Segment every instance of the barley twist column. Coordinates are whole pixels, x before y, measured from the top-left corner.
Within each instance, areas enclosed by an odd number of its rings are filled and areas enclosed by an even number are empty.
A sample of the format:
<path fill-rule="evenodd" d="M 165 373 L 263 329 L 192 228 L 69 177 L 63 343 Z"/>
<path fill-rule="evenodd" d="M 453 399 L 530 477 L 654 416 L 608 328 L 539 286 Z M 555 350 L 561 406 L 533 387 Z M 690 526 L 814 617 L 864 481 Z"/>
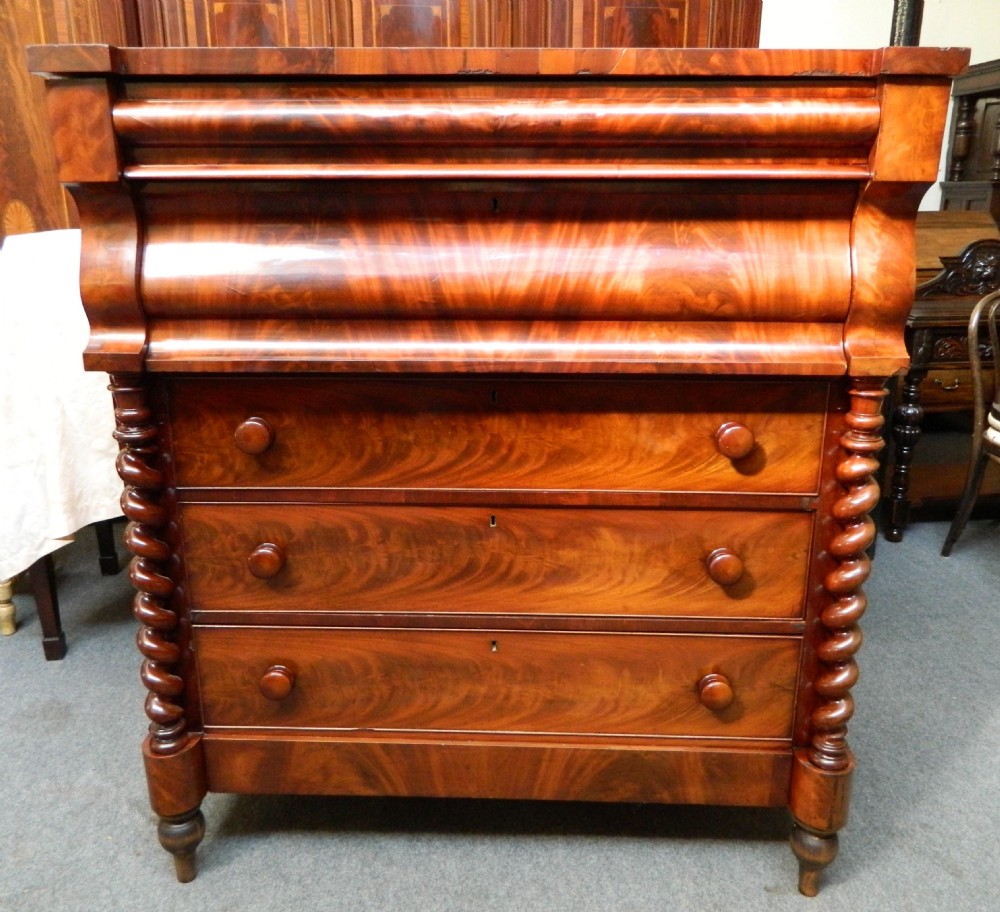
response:
<path fill-rule="evenodd" d="M 176 670 L 182 656 L 176 639 L 180 620 L 171 603 L 175 585 L 165 570 L 172 553 L 163 533 L 170 515 L 161 501 L 165 479 L 155 464 L 159 450 L 158 433 L 148 401 L 148 391 L 140 375 L 112 375 L 110 388 L 115 406 L 116 429 L 114 435 L 121 445 L 116 467 L 125 487 L 121 502 L 128 523 L 124 540 L 133 557 L 130 567 L 130 578 L 137 591 L 133 605 L 134 614 L 141 626 L 136 639 L 143 658 L 141 678 L 148 691 L 144 709 L 150 720 L 149 735 L 145 748 L 151 795 L 161 817 L 157 832 L 161 843 L 174 857 L 177 878 L 184 882 L 195 877 L 195 850 L 204 833 L 204 820 L 198 804 L 203 789 L 197 782 L 193 789 L 184 781 L 193 779 L 186 719 L 181 699 L 185 683 Z M 168 765 L 158 766 L 156 758 L 161 758 Z"/>
<path fill-rule="evenodd" d="M 806 750 L 797 754 L 792 783 L 792 809 L 797 823 L 792 834 L 792 847 L 800 863 L 799 891 L 808 896 L 817 894 L 821 871 L 837 856 L 837 831 L 845 824 L 854 762 L 847 743 L 847 727 L 855 709 L 850 690 L 859 678 L 855 657 L 862 639 L 858 623 L 868 605 L 861 587 L 870 574 L 870 562 L 866 552 L 876 537 L 875 525 L 868 514 L 878 503 L 879 489 L 873 477 L 879 466 L 878 454 L 885 444 L 880 433 L 883 424 L 882 403 L 886 393 L 879 381 L 854 380 L 850 390 L 850 408 L 845 418 L 846 428 L 840 439 L 841 455 L 835 471 L 841 490 L 831 509 L 836 528 L 827 548 L 836 565 L 822 581 L 829 600 L 819 614 L 820 632 L 816 653 L 820 666 L 814 685 L 816 700 L 809 719 L 811 736 Z"/>

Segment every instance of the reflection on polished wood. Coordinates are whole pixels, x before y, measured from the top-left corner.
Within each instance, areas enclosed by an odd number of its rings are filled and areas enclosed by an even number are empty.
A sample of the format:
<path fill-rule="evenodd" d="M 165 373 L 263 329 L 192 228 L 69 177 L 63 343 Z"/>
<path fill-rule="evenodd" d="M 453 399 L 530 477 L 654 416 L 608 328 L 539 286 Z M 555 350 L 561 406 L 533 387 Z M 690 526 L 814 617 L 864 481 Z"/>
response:
<path fill-rule="evenodd" d="M 696 490 L 816 493 L 828 385 L 821 382 L 790 384 L 762 382 L 736 385 L 700 381 L 618 382 L 411 379 L 324 380 L 282 378 L 265 380 L 181 380 L 172 385 L 175 473 L 184 487 L 445 488 L 555 490 Z M 232 434 L 246 412 L 265 418 L 274 430 L 274 443 L 264 453 L 249 456 L 234 446 Z M 740 460 L 718 452 L 714 436 L 718 428 L 735 419 L 755 429 L 755 447 Z"/>
<path fill-rule="evenodd" d="M 504 614 L 551 614 L 773 617 L 799 617 L 813 522 L 805 513 L 529 508 L 518 507 L 332 506 L 289 506 L 278 519 L 270 505 L 186 505 L 179 513 L 190 562 L 188 581 L 199 611 L 282 612 L 288 611 L 486 613 L 503 606 Z M 268 547 L 285 557 L 279 570 L 259 574 L 244 556 Z M 722 575 L 717 552 L 725 551 L 742 564 L 740 575 Z"/>
<path fill-rule="evenodd" d="M 235 40 L 287 45 L 312 28 L 335 29 L 336 43 L 515 44 L 527 35 L 593 47 L 38 48 L 33 67 L 53 75 L 47 88 L 62 179 L 73 188 L 83 223 L 83 294 L 92 329 L 86 365 L 115 372 L 130 495 L 148 689 L 158 715 L 180 716 L 176 730 L 157 727 L 144 752 L 152 802 L 181 879 L 191 879 L 204 791 L 657 801 L 789 807 L 803 893 L 814 892 L 846 819 L 854 760 L 847 743 L 875 499 L 882 384 L 908 362 L 901 330 L 913 296 L 915 208 L 935 174 L 950 80 L 968 53 L 918 48 L 837 51 L 675 50 L 622 46 L 671 40 L 685 21 L 738 33 L 750 26 L 760 5 L 584 1 L 558 4 L 500 5 L 448 3 L 333 4 L 323 21 L 289 16 L 291 4 L 251 4 L 258 14 L 237 18 L 235 4 L 161 5 L 160 34 L 206 44 Z"/>

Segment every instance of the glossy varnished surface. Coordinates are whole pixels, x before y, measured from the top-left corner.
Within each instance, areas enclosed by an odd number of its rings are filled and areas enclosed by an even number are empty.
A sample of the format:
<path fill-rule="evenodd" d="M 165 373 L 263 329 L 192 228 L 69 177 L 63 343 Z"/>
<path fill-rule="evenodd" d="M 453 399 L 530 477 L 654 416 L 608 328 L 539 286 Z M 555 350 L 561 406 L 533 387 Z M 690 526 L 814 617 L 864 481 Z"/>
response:
<path fill-rule="evenodd" d="M 150 324 L 145 363 L 153 373 L 212 372 L 409 373 L 434 372 L 528 374 L 686 374 L 779 375 L 789 373 L 814 377 L 840 376 L 846 367 L 841 324 L 699 320 L 695 322 L 566 320 L 550 321 L 357 320 L 347 321 L 300 319 L 157 320 Z M 103 339 L 88 357 L 96 365 L 112 347 Z"/>
<path fill-rule="evenodd" d="M 87 365 L 152 374 L 151 411 L 139 373 L 115 380 L 138 604 L 151 730 L 147 775 L 173 851 L 197 841 L 200 790 L 781 804 L 791 808 L 807 893 L 832 854 L 846 815 L 853 761 L 846 739 L 872 537 L 884 379 L 906 363 L 900 332 L 913 296 L 913 220 L 921 194 L 935 178 L 949 79 L 968 57 L 963 51 L 897 48 L 875 52 L 459 49 L 125 49 L 94 47 L 35 51 L 34 67 L 63 75 L 48 84 L 62 179 L 73 187 L 84 228 L 83 297 L 93 330 Z"/>
<path fill-rule="evenodd" d="M 375 369 L 484 369 L 482 349 L 457 360 L 446 348 L 417 359 L 397 353 L 385 333 L 376 349 L 326 347 L 303 321 L 343 321 L 347 345 L 369 333 L 349 327 L 374 320 L 474 321 L 488 349 L 491 321 L 602 321 L 613 338 L 638 319 L 670 323 L 675 346 L 649 349 L 632 359 L 548 358 L 537 369 L 635 370 L 643 353 L 667 372 L 706 362 L 713 369 L 766 374 L 788 354 L 788 336 L 770 326 L 793 326 L 808 343 L 798 354 L 798 371 L 886 375 L 906 363 L 894 329 L 912 298 L 912 221 L 923 186 L 934 179 L 948 75 L 960 65 L 964 52 L 906 48 L 877 51 L 750 51 L 304 48 L 134 49 L 92 47 L 35 49 L 31 59 L 36 70 L 101 77 L 51 81 L 49 95 L 62 181 L 73 185 L 85 230 L 83 274 L 99 279 L 83 289 L 93 331 L 86 363 L 100 369 L 139 369 L 148 350 L 157 369 L 234 369 L 242 354 L 244 370 L 344 368 L 348 357 Z M 740 348 L 712 358 L 701 323 L 740 321 Z M 250 351 L 262 322 L 278 319 L 281 332 Z M 832 346 L 815 344 L 831 327 L 838 337 Z M 516 349 L 508 360 L 529 364 L 531 353 Z"/>
<path fill-rule="evenodd" d="M 194 644 L 201 657 L 201 690 L 206 726 L 267 726 L 378 731 L 435 731 L 789 738 L 800 642 L 797 638 L 722 637 L 431 630 L 421 631 L 196 627 Z M 723 671 L 732 682 L 739 699 L 720 713 L 704 706 L 698 696 L 697 683 L 709 671 Z M 269 700 L 259 692 L 260 677 L 276 662 L 294 669 L 296 685 L 284 701 Z"/>
<path fill-rule="evenodd" d="M 565 743 L 570 739 L 531 739 L 523 734 L 505 741 L 481 737 L 379 738 L 309 735 L 294 736 L 283 732 L 260 734 L 245 731 L 235 734 L 210 733 L 203 741 L 210 790 L 241 793 L 335 794 L 645 802 L 747 806 L 782 806 L 787 802 L 791 763 L 787 749 L 767 750 L 737 742 L 727 749 L 686 740 L 684 744 L 658 748 L 647 741 L 640 746 L 624 746 L 605 739 L 600 743 Z"/>
<path fill-rule="evenodd" d="M 281 380 L 188 380 L 172 383 L 174 454 L 178 483 L 183 486 L 529 489 L 753 491 L 815 492 L 826 406 L 827 384 L 684 382 L 596 382 L 483 380 Z M 738 421 L 754 429 L 756 446 L 744 459 L 730 460 L 718 452 L 713 435 L 726 421 Z M 276 433 L 273 446 L 257 457 L 236 449 L 232 434 L 250 416 L 265 417 Z"/>
<path fill-rule="evenodd" d="M 850 184 L 824 193 L 811 182 L 780 189 L 764 181 L 750 187 L 715 183 L 620 186 L 562 184 L 542 191 L 530 186 L 457 187 L 435 182 L 401 187 L 350 185 L 320 193 L 289 193 L 288 188 L 216 188 L 208 195 L 203 187 L 146 192 L 142 208 L 145 231 L 141 291 L 145 311 L 153 319 L 286 318 L 500 320 L 727 320 L 829 323 L 845 319 L 851 296 L 851 266 L 845 255 L 856 194 Z M 795 263 L 808 264 L 809 282 L 796 271 Z"/>
<path fill-rule="evenodd" d="M 244 0 L 238 4 L 200 0 L 37 0 L 38 18 L 46 27 L 33 39 L 72 43 L 99 41 L 155 47 L 528 47 L 756 47 L 759 34 L 762 0 L 533 0 L 529 3 L 513 3 L 508 0 Z"/>
<path fill-rule="evenodd" d="M 117 73 L 132 75 L 277 75 L 284 76 L 453 74 L 486 77 L 509 75 L 605 75 L 645 77 L 677 76 L 753 78 L 764 77 L 795 77 L 818 80 L 841 77 L 870 78 L 883 74 L 942 76 L 950 78 L 968 62 L 968 49 L 895 47 L 870 50 L 786 49 L 711 49 L 599 48 L 595 49 L 495 48 L 260 48 L 242 47 L 210 48 L 125 48 L 101 45 L 45 46 L 30 49 L 29 62 L 34 71 L 60 74 Z"/>
<path fill-rule="evenodd" d="M 180 521 L 186 545 L 190 597 L 195 611 L 264 612 L 402 612 L 576 615 L 580 614 L 790 618 L 801 615 L 812 520 L 811 514 L 645 510 L 470 507 L 315 506 L 287 505 L 279 513 L 272 504 L 186 505 L 181 508 Z M 707 566 L 709 555 L 723 547 L 739 558 L 741 572 L 732 580 L 713 581 Z M 263 580 L 246 561 L 264 542 L 273 545 L 283 557 L 282 567 Z"/>

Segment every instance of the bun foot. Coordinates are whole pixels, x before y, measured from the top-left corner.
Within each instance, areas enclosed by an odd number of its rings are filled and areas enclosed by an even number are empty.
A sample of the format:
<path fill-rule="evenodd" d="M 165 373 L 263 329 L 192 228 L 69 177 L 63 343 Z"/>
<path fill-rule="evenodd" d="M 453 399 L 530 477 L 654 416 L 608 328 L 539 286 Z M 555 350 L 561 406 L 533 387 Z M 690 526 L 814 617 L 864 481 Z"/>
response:
<path fill-rule="evenodd" d="M 838 839 L 836 834 L 820 835 L 795 824 L 791 834 L 791 847 L 799 862 L 799 890 L 803 895 L 812 897 L 818 894 L 822 870 L 835 859 L 838 851 Z"/>
<path fill-rule="evenodd" d="M 177 880 L 183 884 L 195 880 L 197 872 L 195 852 L 204 835 L 205 829 L 204 817 L 199 807 L 182 815 L 160 818 L 157 831 L 161 846 L 173 855 Z"/>

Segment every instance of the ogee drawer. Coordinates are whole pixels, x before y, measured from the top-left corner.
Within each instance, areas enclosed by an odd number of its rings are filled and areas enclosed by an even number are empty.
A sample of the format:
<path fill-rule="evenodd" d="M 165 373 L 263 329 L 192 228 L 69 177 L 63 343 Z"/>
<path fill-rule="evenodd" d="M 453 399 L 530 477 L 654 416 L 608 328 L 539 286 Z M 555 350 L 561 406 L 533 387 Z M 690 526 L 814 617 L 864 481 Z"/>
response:
<path fill-rule="evenodd" d="M 800 644 L 798 638 L 553 632 L 366 629 L 240 628 L 208 625 L 194 630 L 206 727 L 270 727 L 378 731 L 436 731 L 763 738 L 790 738 Z"/>
<path fill-rule="evenodd" d="M 811 513 L 698 510 L 344 505 L 186 504 L 179 508 L 192 607 L 198 610 L 252 611 L 437 612 L 644 615 L 791 618 L 802 614 L 812 523 Z"/>
<path fill-rule="evenodd" d="M 816 492 L 828 390 L 826 382 L 594 381 L 399 379 L 358 380 L 257 378 L 180 380 L 170 384 L 172 447 L 178 485 L 189 487 L 225 486 L 581 490 L 648 490 L 811 493 Z"/>

